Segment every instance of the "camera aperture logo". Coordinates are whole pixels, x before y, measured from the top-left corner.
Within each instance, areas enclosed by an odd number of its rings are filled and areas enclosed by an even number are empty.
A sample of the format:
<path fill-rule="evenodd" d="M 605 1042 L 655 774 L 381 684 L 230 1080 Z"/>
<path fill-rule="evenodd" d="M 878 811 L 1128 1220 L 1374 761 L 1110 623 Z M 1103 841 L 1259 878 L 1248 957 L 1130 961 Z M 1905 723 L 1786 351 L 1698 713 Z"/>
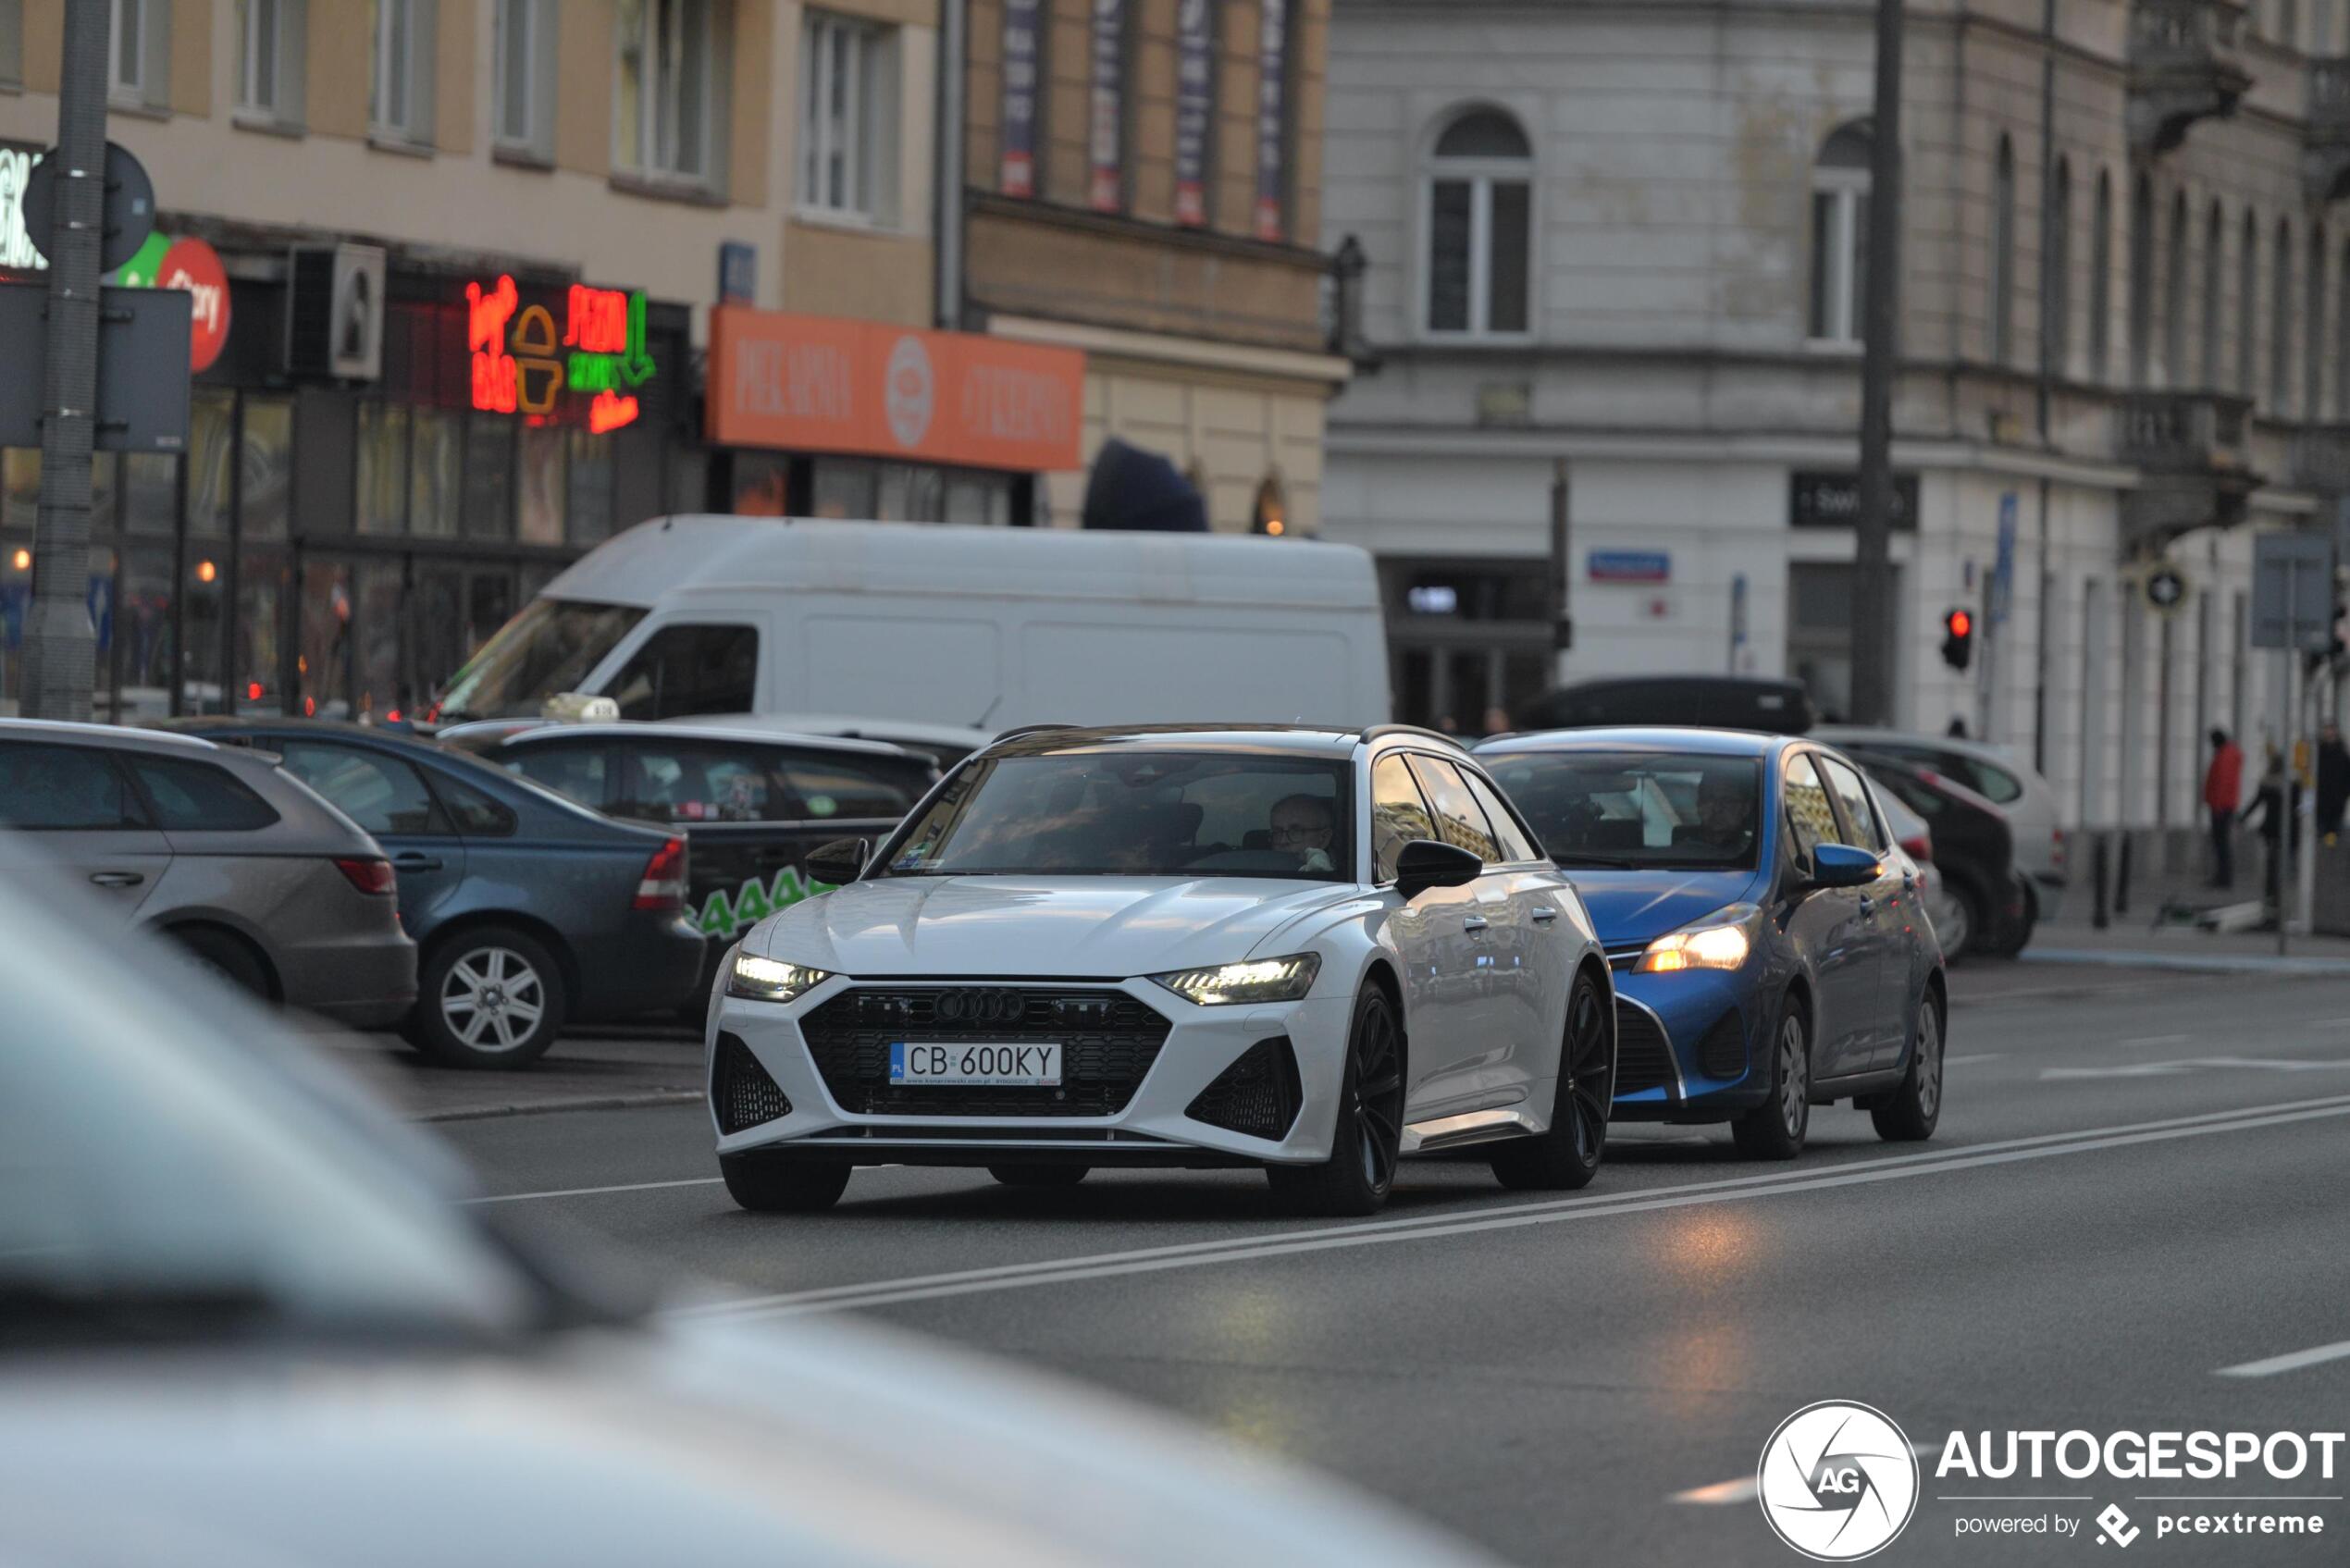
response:
<path fill-rule="evenodd" d="M 1871 1406 L 1828 1400 L 1802 1408 L 1782 1423 L 1766 1442 L 1758 1470 L 1758 1500 L 1770 1528 L 1791 1549 L 1818 1562 L 1849 1562 L 1871 1556 L 1899 1536 L 1913 1513 L 1920 1491 L 1920 1469 L 1911 1443 L 1895 1422 Z"/>

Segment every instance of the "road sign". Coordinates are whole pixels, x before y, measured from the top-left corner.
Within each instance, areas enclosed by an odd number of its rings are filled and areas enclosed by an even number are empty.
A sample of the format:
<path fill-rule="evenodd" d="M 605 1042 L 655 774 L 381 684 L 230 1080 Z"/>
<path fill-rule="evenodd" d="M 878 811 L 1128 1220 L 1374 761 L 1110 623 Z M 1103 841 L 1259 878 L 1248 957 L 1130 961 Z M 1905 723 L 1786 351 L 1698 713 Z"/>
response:
<path fill-rule="evenodd" d="M 1587 556 L 1587 575 L 1594 582 L 1639 583 L 1663 583 L 1671 580 L 1671 560 L 1669 552 L 1617 549 L 1593 549 Z"/>
<path fill-rule="evenodd" d="M 120 145 L 108 142 L 104 170 L 105 198 L 100 266 L 103 272 L 118 268 L 136 254 L 154 228 L 155 212 L 153 187 L 148 175 L 136 157 Z M 57 159 L 54 147 L 31 169 L 21 200 L 25 232 L 37 248 L 51 243 Z"/>
<path fill-rule="evenodd" d="M 229 284 L 218 257 L 207 241 L 195 238 L 182 238 L 173 241 L 157 268 L 156 283 L 161 289 L 183 290 L 192 295 L 190 372 L 202 374 L 217 361 L 228 338 L 230 321 Z"/>
<path fill-rule="evenodd" d="M 2156 611 L 2166 613 L 2175 612 L 2185 601 L 2189 589 L 2184 574 L 2178 567 L 2165 563 L 2149 572 L 2143 583 L 2143 591 L 2149 605 Z"/>
<path fill-rule="evenodd" d="M 2257 648 L 2324 651 L 2331 642 L 2332 614 L 2332 542 L 2323 535 L 2279 532 L 2257 535 L 2250 643 Z"/>
<path fill-rule="evenodd" d="M 186 449 L 190 406 L 191 294 L 178 290 L 104 288 L 98 351 L 98 392 L 94 445 L 98 451 L 177 453 Z M 39 352 L 0 356 L 0 447 L 40 448 L 43 364 Z M 40 343 L 43 340 L 48 290 L 37 284 L 0 284 L 0 343 Z"/>

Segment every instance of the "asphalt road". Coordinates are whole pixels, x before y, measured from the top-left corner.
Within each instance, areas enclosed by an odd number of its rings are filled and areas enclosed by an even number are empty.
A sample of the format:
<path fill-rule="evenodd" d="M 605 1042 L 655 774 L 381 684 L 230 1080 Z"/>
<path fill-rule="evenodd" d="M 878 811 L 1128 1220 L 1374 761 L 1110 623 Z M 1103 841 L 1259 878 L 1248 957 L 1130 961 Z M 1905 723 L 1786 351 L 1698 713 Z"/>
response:
<path fill-rule="evenodd" d="M 2350 1563 L 2350 1484 L 2240 1475 L 2233 1484 L 1936 1478 L 1935 1458 L 1951 1430 L 2340 1430 L 2350 1422 L 2350 1354 L 2295 1364 L 2295 1353 L 2350 1342 L 2350 981 L 2251 979 L 2004 966 L 1958 974 L 1942 1132 L 1925 1147 L 1885 1145 L 1850 1108 L 1815 1108 L 1811 1153 L 1789 1166 L 1745 1164 L 1718 1129 L 1622 1129 L 1592 1189 L 1564 1199 L 1503 1192 L 1476 1164 L 1408 1163 L 1385 1216 L 1330 1225 L 1275 1218 L 1254 1173 L 1099 1173 L 1073 1191 L 1009 1191 L 977 1171 L 860 1171 L 838 1210 L 820 1217 L 757 1216 L 736 1211 L 716 1181 L 706 1116 L 694 1105 L 498 1117 L 440 1126 L 512 1219 L 603 1234 L 670 1278 L 697 1275 L 741 1292 L 744 1313 L 854 1311 L 1107 1387 L 1356 1482 L 1519 1562 L 1791 1563 L 1752 1500 L 1757 1452 L 1783 1418 L 1816 1400 L 1871 1403 L 1928 1450 L 1916 1514 L 1884 1562 L 2047 1562 L 2106 1551 L 2095 1516 L 2110 1502 L 2134 1516 L 2131 1561 Z M 2153 1517 L 2185 1495 L 2220 1511 L 2320 1515 L 2320 1537 L 2156 1538 Z M 1960 1536 L 1960 1519 L 2010 1516 L 2074 1522 L 2071 1537 Z"/>

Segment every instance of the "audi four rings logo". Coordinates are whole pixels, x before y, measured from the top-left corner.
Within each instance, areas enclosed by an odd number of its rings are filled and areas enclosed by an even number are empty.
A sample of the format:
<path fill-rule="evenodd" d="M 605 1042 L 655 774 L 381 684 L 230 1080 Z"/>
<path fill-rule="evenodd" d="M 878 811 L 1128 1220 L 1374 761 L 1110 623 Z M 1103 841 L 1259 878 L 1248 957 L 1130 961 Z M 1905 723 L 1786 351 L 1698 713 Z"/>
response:
<path fill-rule="evenodd" d="M 1920 1466 L 1907 1437 L 1887 1416 L 1867 1405 L 1829 1400 L 1802 1408 L 1782 1423 L 1766 1442 L 1758 1470 L 1758 1500 L 1772 1529 L 1789 1548 L 1817 1562 L 1849 1562 L 1872 1555 L 1899 1537 L 1913 1513 L 1920 1489 Z"/>
<path fill-rule="evenodd" d="M 934 1018 L 946 1023 L 1007 1023 L 1019 1021 L 1025 1017 L 1026 1000 L 1020 992 L 1007 990 L 965 989 L 942 991 L 934 1003 Z"/>

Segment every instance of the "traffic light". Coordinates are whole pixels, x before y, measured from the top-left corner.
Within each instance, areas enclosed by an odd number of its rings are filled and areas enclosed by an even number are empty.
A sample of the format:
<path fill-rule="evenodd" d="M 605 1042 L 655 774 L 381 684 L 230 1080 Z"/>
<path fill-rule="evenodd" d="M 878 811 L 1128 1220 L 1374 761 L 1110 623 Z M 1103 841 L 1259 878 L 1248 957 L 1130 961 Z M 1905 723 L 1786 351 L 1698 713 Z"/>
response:
<path fill-rule="evenodd" d="M 1945 617 L 1945 636 L 1942 648 L 1942 656 L 1947 665 L 1956 671 L 1965 671 L 1971 663 L 1973 643 L 1973 617 L 1971 611 L 1961 607 L 1948 611 Z"/>

